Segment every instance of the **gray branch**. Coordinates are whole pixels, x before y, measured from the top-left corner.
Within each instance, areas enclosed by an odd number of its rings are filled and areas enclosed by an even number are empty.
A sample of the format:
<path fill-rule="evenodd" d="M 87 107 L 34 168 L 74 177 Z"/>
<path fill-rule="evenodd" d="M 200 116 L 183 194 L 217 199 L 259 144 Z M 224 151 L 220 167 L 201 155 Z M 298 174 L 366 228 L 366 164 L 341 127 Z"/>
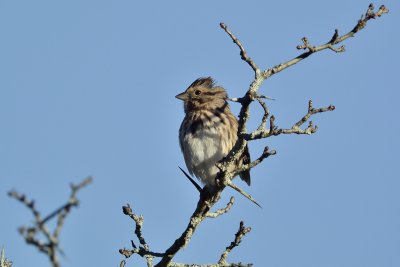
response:
<path fill-rule="evenodd" d="M 321 113 L 327 112 L 335 110 L 335 106 L 331 105 L 327 107 L 321 108 L 313 108 L 311 99 L 308 104 L 308 112 L 298 121 L 290 128 L 285 129 L 277 127 L 275 124 L 275 117 L 271 115 L 269 122 L 269 128 L 267 129 L 265 124 L 269 113 L 268 109 L 264 109 L 264 114 L 262 122 L 258 128 L 254 131 L 249 134 L 245 134 L 244 138 L 248 141 L 267 138 L 272 136 L 276 136 L 282 134 L 305 134 L 310 135 L 316 132 L 318 128 L 312 124 L 311 120 L 308 125 L 305 129 L 301 129 L 301 126 L 309 120 L 311 116 L 316 114 Z"/>
<path fill-rule="evenodd" d="M 242 239 L 247 233 L 251 231 L 251 228 L 249 227 L 246 228 L 242 220 L 240 223 L 239 229 L 235 235 L 235 237 L 234 241 L 232 241 L 230 245 L 226 247 L 225 251 L 222 254 L 220 258 L 219 263 L 220 265 L 224 266 L 228 264 L 227 261 L 228 254 L 236 247 L 239 246 L 240 243 Z"/>
<path fill-rule="evenodd" d="M 153 267 L 153 257 L 163 257 L 165 253 L 159 253 L 150 251 L 150 248 L 143 235 L 142 231 L 142 227 L 144 222 L 144 216 L 139 216 L 133 213 L 132 209 L 128 203 L 126 206 L 123 206 L 123 213 L 131 218 L 135 223 L 135 234 L 139 241 L 140 245 L 138 248 L 132 240 L 131 242 L 133 249 L 120 249 L 119 252 L 127 258 L 128 258 L 134 254 L 137 254 L 146 259 L 147 265 L 149 267 Z M 122 266 L 124 266 L 125 262 L 121 262 Z"/>
<path fill-rule="evenodd" d="M 76 196 L 79 190 L 91 183 L 93 179 L 90 176 L 77 185 L 71 184 L 71 193 L 67 202 L 63 205 L 42 219 L 40 212 L 36 208 L 34 200 L 29 200 L 25 195 L 13 190 L 8 193 L 9 196 L 17 200 L 26 206 L 33 214 L 35 221 L 35 225 L 30 227 L 23 226 L 19 228 L 19 232 L 24 238 L 27 244 L 33 245 L 35 247 L 41 252 L 47 255 L 53 267 L 59 267 L 60 265 L 57 254 L 57 252 L 62 253 L 62 251 L 59 246 L 59 236 L 67 216 L 70 212 L 72 207 L 78 207 L 79 202 Z M 52 233 L 46 225 L 48 221 L 57 216 L 56 227 Z M 45 238 L 45 240 L 38 239 L 37 234 L 41 233 Z"/>
<path fill-rule="evenodd" d="M 208 212 L 207 211 L 206 216 L 210 218 L 215 218 L 221 215 L 226 213 L 230 210 L 234 203 L 234 197 L 232 196 L 226 206 L 226 207 L 216 210 L 218 211 L 212 212 Z"/>

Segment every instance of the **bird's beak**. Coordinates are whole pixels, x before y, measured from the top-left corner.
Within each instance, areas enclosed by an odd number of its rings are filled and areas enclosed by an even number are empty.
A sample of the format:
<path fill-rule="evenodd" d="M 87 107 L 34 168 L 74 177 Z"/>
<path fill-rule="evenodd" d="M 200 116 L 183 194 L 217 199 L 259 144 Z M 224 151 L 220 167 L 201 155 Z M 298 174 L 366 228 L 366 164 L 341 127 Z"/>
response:
<path fill-rule="evenodd" d="M 188 94 L 185 92 L 183 92 L 175 96 L 176 98 L 181 100 L 184 101 L 188 100 Z"/>

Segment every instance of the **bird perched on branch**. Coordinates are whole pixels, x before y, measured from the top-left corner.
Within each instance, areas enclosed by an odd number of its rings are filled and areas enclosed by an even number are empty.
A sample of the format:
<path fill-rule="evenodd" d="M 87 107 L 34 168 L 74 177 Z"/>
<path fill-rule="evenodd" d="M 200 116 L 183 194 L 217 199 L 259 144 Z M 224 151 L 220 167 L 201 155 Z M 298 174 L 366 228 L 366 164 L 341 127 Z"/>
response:
<path fill-rule="evenodd" d="M 231 111 L 227 101 L 228 97 L 224 88 L 216 85 L 211 77 L 197 79 L 183 92 L 175 96 L 184 102 L 185 117 L 179 129 L 179 140 L 181 149 L 184 156 L 185 162 L 190 174 L 194 175 L 206 186 L 211 187 L 215 185 L 215 179 L 219 169 L 214 165 L 228 154 L 235 144 L 237 140 L 238 121 Z M 235 164 L 235 169 L 250 162 L 250 157 L 247 145 L 244 151 Z M 244 171 L 238 175 L 250 186 L 250 171 Z"/>

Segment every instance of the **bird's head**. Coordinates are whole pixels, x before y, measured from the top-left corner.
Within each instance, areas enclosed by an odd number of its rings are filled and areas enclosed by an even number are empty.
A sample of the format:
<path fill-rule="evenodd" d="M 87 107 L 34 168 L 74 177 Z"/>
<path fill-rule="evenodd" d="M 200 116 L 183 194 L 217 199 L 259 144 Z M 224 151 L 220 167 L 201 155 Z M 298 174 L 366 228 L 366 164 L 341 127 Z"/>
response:
<path fill-rule="evenodd" d="M 226 92 L 224 88 L 215 85 L 214 80 L 210 77 L 196 79 L 184 92 L 177 95 L 176 94 L 176 98 L 184 101 L 185 113 L 195 110 L 202 109 L 211 109 L 222 108 L 228 105 L 226 101 L 228 97 Z"/>

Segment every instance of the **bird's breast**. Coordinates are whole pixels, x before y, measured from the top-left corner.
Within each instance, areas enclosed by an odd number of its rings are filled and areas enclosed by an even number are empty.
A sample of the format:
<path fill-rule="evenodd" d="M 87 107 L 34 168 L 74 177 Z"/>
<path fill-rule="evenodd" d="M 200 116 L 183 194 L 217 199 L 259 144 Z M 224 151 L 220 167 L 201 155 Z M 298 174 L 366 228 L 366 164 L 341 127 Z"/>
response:
<path fill-rule="evenodd" d="M 208 129 L 199 129 L 194 133 L 188 135 L 185 141 L 192 163 L 192 164 L 196 165 L 200 163 L 211 159 L 218 160 L 225 156 L 221 142 L 221 138 L 216 128 L 210 128 Z"/>

